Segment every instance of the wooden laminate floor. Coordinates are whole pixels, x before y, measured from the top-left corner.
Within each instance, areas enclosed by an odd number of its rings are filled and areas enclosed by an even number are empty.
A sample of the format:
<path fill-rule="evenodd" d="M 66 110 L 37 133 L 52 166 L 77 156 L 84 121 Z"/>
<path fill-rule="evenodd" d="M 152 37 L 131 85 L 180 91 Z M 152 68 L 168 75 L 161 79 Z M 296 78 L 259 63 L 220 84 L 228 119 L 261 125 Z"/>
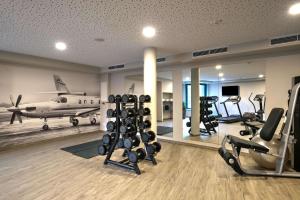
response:
<path fill-rule="evenodd" d="M 59 200 L 66 199 L 71 200 L 75 199 L 132 200 L 136 199 L 145 200 L 149 199 L 153 200 L 166 199 L 175 200 L 222 199 L 252 199 L 269 199 L 273 200 L 300 199 L 300 179 L 253 177 L 240 177 L 233 172 L 218 155 L 216 151 L 164 142 L 162 151 L 158 156 L 158 166 L 153 166 L 145 161 L 139 165 L 143 172 L 140 176 L 118 168 L 102 165 L 104 158 L 99 156 L 87 160 L 60 150 L 60 148 L 93 140 L 99 138 L 99 134 L 88 134 L 51 142 L 33 145 L 0 153 L 0 199 L 7 200 L 15 200 L 22 199 L 27 200 L 40 199 Z"/>

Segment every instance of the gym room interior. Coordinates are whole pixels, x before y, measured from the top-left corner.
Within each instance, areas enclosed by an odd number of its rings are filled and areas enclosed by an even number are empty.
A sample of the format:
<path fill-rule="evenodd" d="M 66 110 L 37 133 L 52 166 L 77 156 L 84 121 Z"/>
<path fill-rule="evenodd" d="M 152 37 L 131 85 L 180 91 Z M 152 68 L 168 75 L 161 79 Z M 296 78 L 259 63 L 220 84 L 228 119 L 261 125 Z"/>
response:
<path fill-rule="evenodd" d="M 192 200 L 205 199 L 262 199 L 267 200 L 300 199 L 300 0 L 234 0 L 230 1 L 204 0 L 143 0 L 83 1 L 63 0 L 57 1 L 39 0 L 1 0 L 0 7 L 0 199 L 27 200 L 40 199 L 99 199 L 103 200 L 152 199 Z"/>

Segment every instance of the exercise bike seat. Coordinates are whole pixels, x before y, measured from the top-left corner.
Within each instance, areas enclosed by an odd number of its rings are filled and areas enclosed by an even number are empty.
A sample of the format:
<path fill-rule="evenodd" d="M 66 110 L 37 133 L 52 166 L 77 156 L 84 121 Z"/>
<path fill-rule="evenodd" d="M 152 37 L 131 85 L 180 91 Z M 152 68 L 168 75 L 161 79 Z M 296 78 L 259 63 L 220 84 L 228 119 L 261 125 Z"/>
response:
<path fill-rule="evenodd" d="M 229 143 L 234 145 L 235 146 L 240 148 L 251 149 L 255 151 L 263 153 L 266 153 L 270 150 L 266 147 L 261 145 L 250 140 L 245 140 L 235 136 L 229 135 L 227 137 Z"/>
<path fill-rule="evenodd" d="M 245 125 L 258 130 L 259 129 L 263 126 L 264 126 L 264 123 L 258 122 L 259 121 L 254 121 L 252 122 L 244 122 L 244 126 Z"/>

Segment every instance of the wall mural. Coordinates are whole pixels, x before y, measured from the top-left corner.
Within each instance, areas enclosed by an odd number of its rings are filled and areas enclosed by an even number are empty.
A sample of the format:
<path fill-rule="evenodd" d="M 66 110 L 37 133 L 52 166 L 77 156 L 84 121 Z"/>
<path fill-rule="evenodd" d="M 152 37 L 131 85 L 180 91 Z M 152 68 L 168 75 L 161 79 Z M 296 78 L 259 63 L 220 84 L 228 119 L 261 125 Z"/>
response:
<path fill-rule="evenodd" d="M 73 91 L 69 90 L 68 85 L 73 83 L 67 83 L 58 75 L 53 75 L 53 90 L 51 91 L 38 92 L 31 97 L 31 101 L 23 102 L 23 98 L 27 95 L 28 92 L 19 94 L 15 96 L 7 94 L 8 95 L 1 95 L 0 110 L 0 150 L 16 144 L 32 142 L 42 140 L 75 134 L 95 131 L 99 130 L 100 99 L 100 95 L 96 96 L 90 96 L 84 91 Z M 45 99 L 44 95 L 50 96 L 52 97 L 46 100 Z M 101 91 L 97 87 L 97 85 L 94 85 L 96 91 Z M 37 81 L 32 81 L 33 85 Z M 73 81 L 78 81 L 77 79 Z"/>

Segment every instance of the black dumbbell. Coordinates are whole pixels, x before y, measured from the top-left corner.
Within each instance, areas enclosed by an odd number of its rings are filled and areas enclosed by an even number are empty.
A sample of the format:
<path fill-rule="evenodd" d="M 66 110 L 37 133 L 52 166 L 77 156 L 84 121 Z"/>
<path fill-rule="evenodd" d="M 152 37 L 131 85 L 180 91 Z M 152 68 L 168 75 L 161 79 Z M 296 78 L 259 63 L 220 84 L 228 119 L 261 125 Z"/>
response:
<path fill-rule="evenodd" d="M 125 121 L 124 119 L 125 124 L 134 124 L 134 118 L 125 118 Z"/>
<path fill-rule="evenodd" d="M 108 134 L 105 134 L 102 139 L 103 146 L 104 145 L 110 145 L 112 141 L 112 140 L 115 138 Z"/>
<path fill-rule="evenodd" d="M 120 126 L 120 132 L 123 134 L 132 132 L 136 132 L 136 128 L 135 125 L 131 124 L 124 124 Z"/>
<path fill-rule="evenodd" d="M 134 136 L 124 139 L 124 147 L 128 149 L 132 149 L 131 148 L 139 146 L 140 142 L 140 140 L 138 136 Z"/>
<path fill-rule="evenodd" d="M 115 122 L 111 121 L 109 121 L 106 126 L 107 130 L 110 131 L 114 131 L 115 129 L 115 125 L 116 127 Z"/>
<path fill-rule="evenodd" d="M 121 111 L 121 117 L 124 118 L 130 117 L 134 117 L 136 112 L 135 113 L 135 109 L 131 108 L 128 108 Z"/>
<path fill-rule="evenodd" d="M 142 129 L 152 128 L 151 127 L 151 122 L 148 120 L 144 120 L 146 121 L 141 121 L 139 124 L 139 128 Z"/>
<path fill-rule="evenodd" d="M 209 121 L 214 121 L 217 119 L 213 116 L 208 116 L 210 117 L 203 117 L 202 120 L 204 123 L 211 122 Z"/>
<path fill-rule="evenodd" d="M 122 138 L 120 138 L 116 146 L 116 148 L 124 148 L 124 139 Z"/>
<path fill-rule="evenodd" d="M 212 124 L 208 123 L 205 124 L 206 129 L 209 129 L 210 130 L 214 128 L 214 126 Z"/>
<path fill-rule="evenodd" d="M 108 100 L 109 103 L 115 103 L 117 99 L 121 100 L 121 96 L 119 95 L 113 96 L 115 95 L 109 95 Z"/>
<path fill-rule="evenodd" d="M 142 103 L 147 103 L 151 102 L 151 97 L 148 95 L 142 95 L 139 97 L 139 101 Z"/>
<path fill-rule="evenodd" d="M 136 100 L 136 96 L 134 95 L 130 95 L 124 94 L 122 97 L 122 102 L 125 103 L 134 103 Z"/>
<path fill-rule="evenodd" d="M 186 126 L 189 127 L 191 127 L 191 122 L 186 122 Z"/>
<path fill-rule="evenodd" d="M 147 152 L 151 155 L 152 155 L 159 152 L 161 149 L 161 144 L 157 142 L 154 142 L 154 143 L 147 145 L 146 148 Z"/>
<path fill-rule="evenodd" d="M 146 155 L 146 153 L 144 149 L 142 148 L 137 149 L 136 151 L 132 151 L 128 153 L 128 157 L 129 161 L 133 163 L 137 163 L 140 159 L 141 160 L 145 159 Z"/>
<path fill-rule="evenodd" d="M 106 146 L 102 145 L 99 145 L 98 149 L 98 153 L 101 155 L 106 155 L 107 151 L 108 150 Z"/>
<path fill-rule="evenodd" d="M 108 109 L 107 112 L 107 117 L 110 118 L 116 117 L 117 114 L 115 110 L 111 109 Z"/>
<path fill-rule="evenodd" d="M 212 104 L 208 103 L 200 103 L 200 108 L 211 108 L 212 106 Z"/>
<path fill-rule="evenodd" d="M 213 127 L 217 127 L 218 126 L 218 122 L 214 121 L 215 122 L 212 122 Z"/>
<path fill-rule="evenodd" d="M 204 115 L 210 115 L 214 112 L 211 110 L 205 110 L 201 113 Z"/>
<path fill-rule="evenodd" d="M 141 138 L 143 142 L 147 143 L 154 140 L 155 138 L 155 133 L 152 131 L 147 131 L 149 132 L 145 132 L 141 134 Z"/>
<path fill-rule="evenodd" d="M 139 111 L 138 110 L 140 116 L 145 116 L 150 115 L 151 112 L 149 108 L 140 108 Z"/>
<path fill-rule="evenodd" d="M 114 103 L 116 99 L 114 95 L 109 95 L 108 98 L 108 102 L 110 103 Z"/>

